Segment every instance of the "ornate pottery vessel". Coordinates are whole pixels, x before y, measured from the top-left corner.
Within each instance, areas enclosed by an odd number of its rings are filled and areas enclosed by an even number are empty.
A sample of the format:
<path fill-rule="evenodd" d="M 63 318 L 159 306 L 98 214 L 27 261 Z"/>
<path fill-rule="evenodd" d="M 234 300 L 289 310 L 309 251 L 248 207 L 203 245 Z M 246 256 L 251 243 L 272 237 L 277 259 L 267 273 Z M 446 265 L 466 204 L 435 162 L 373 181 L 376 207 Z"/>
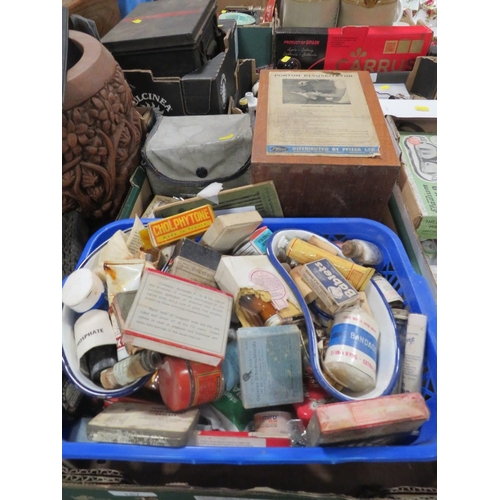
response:
<path fill-rule="evenodd" d="M 128 186 L 129 178 L 139 163 L 143 133 L 141 116 L 134 103 L 132 94 L 120 67 L 111 54 L 96 38 L 78 31 L 69 30 L 69 41 L 75 44 L 82 56 L 67 72 L 62 118 L 62 214 L 77 209 L 86 219 L 108 221 L 115 217 L 121 205 Z"/>

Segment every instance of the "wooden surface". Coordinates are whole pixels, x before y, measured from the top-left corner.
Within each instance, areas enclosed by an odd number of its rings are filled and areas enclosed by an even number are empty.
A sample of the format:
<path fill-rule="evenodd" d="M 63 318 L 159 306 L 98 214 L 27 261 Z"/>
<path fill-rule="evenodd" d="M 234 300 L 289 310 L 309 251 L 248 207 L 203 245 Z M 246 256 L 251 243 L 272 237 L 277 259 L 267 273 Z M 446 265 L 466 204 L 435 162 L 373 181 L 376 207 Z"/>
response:
<path fill-rule="evenodd" d="M 348 157 L 279 155 L 268 155 L 266 151 L 267 140 L 268 85 L 270 72 L 280 70 L 262 70 L 260 74 L 259 97 L 253 143 L 251 172 L 253 183 L 269 180 L 274 181 L 286 217 L 363 217 L 380 221 L 385 215 L 392 190 L 400 171 L 401 165 L 399 154 L 394 145 L 394 140 L 388 128 L 368 72 L 358 72 L 373 122 L 375 126 L 380 144 L 380 157 Z"/>
<path fill-rule="evenodd" d="M 67 8 L 70 16 L 76 14 L 94 21 L 101 38 L 112 29 L 121 19 L 117 0 L 62 0 L 62 6 Z"/>

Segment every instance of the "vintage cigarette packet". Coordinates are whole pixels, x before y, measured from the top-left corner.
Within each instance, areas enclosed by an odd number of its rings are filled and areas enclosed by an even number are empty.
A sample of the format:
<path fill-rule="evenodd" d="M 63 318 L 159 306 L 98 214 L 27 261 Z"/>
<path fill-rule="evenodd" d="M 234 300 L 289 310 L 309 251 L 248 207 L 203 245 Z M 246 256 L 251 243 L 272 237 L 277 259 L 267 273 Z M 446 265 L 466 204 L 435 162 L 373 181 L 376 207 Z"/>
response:
<path fill-rule="evenodd" d="M 227 340 L 233 304 L 233 299 L 231 295 L 220 290 L 213 288 L 153 269 L 146 269 L 128 315 L 123 333 L 123 342 L 162 353 L 215 366 L 225 357 Z"/>
<path fill-rule="evenodd" d="M 151 244 L 155 247 L 162 247 L 175 242 L 182 238 L 196 236 L 202 234 L 211 226 L 215 219 L 215 215 L 213 211 L 212 206 L 207 204 L 197 208 L 155 221 L 148 223 L 148 231 Z"/>
<path fill-rule="evenodd" d="M 156 446 L 181 447 L 186 445 L 190 435 L 195 429 L 199 419 L 200 411 L 195 408 L 180 412 L 171 412 L 165 405 L 144 403 L 125 403 L 117 402 L 107 407 L 87 423 L 87 436 L 89 440 L 102 442 Z"/>
<path fill-rule="evenodd" d="M 302 265 L 301 273 L 302 279 L 312 289 L 327 308 L 329 313 L 334 314 L 356 303 L 359 298 L 358 292 L 326 258 Z"/>
<path fill-rule="evenodd" d="M 421 393 L 406 393 L 386 396 L 366 400 L 332 403 L 317 407 L 306 429 L 306 434 L 308 445 L 313 446 L 363 440 L 377 437 L 409 433 L 418 429 L 430 418 L 430 412 Z"/>

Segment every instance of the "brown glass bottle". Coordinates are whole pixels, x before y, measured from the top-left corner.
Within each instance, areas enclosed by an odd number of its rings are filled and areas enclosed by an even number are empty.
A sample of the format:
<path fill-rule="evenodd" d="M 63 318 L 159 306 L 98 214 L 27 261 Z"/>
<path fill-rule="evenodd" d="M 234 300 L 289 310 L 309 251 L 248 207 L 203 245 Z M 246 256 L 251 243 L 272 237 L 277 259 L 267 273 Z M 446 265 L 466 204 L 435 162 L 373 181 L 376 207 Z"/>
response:
<path fill-rule="evenodd" d="M 282 320 L 272 303 L 263 300 L 255 294 L 251 294 L 247 295 L 243 295 L 239 300 L 239 306 L 247 312 L 248 312 L 251 317 L 256 317 L 260 320 L 261 326 L 276 326 L 282 324 Z"/>

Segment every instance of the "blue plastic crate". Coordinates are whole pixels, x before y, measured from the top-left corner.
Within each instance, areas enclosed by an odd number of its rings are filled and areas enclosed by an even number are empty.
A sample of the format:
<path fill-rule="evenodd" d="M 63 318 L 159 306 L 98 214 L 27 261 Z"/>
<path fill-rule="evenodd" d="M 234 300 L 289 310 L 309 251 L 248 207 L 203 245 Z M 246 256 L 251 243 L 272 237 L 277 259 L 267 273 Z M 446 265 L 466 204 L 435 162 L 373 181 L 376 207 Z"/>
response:
<path fill-rule="evenodd" d="M 387 462 L 432 461 L 437 460 L 437 307 L 430 290 L 423 277 L 415 273 L 401 241 L 393 231 L 380 223 L 365 219 L 351 218 L 275 218 L 262 221 L 273 231 L 284 229 L 305 229 L 333 241 L 354 238 L 366 239 L 379 245 L 384 252 L 384 261 L 377 269 L 399 292 L 412 312 L 427 315 L 428 321 L 422 393 L 430 410 L 431 417 L 421 428 L 418 438 L 399 445 L 383 446 L 279 448 L 195 447 L 172 448 L 136 445 L 89 442 L 73 442 L 67 439 L 69 429 L 63 429 L 62 459 L 90 459 L 203 464 L 213 463 L 241 465 L 326 463 L 333 464 L 351 462 Z M 133 219 L 126 219 L 109 224 L 101 229 L 89 239 L 77 266 L 81 265 L 91 253 L 120 229 L 127 230 L 133 225 Z"/>

